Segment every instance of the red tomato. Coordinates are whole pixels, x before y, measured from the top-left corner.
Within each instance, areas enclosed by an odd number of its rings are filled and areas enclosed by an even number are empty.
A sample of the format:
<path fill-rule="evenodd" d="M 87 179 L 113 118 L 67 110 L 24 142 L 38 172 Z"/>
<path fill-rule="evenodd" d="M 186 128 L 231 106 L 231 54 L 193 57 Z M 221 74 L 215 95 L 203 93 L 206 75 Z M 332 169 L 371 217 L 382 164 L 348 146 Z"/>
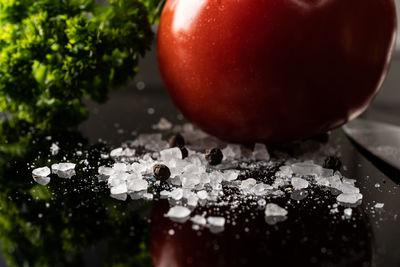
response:
<path fill-rule="evenodd" d="M 318 134 L 339 126 L 360 114 L 375 96 L 384 79 L 394 46 L 396 27 L 396 14 L 393 0 L 168 0 L 161 16 L 158 35 L 158 63 L 164 83 L 174 102 L 188 120 L 207 132 L 225 140 L 239 142 L 277 142 L 298 139 Z"/>

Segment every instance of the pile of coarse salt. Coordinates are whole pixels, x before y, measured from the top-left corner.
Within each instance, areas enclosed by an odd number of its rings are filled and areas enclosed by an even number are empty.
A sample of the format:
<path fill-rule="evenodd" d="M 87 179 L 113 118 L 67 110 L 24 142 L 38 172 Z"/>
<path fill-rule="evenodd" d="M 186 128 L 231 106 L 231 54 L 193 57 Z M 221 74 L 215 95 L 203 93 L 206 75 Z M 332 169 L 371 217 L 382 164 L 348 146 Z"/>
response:
<path fill-rule="evenodd" d="M 223 230 L 226 219 L 222 216 L 209 216 L 194 214 L 195 208 L 199 206 L 225 206 L 234 207 L 249 201 L 255 202 L 257 206 L 265 209 L 266 223 L 273 224 L 284 220 L 290 215 L 285 207 L 281 207 L 274 203 L 274 199 L 280 198 L 291 193 L 296 200 L 303 200 L 307 195 L 306 190 L 317 188 L 329 190 L 336 196 L 338 204 L 354 206 L 360 204 L 363 196 L 355 185 L 356 181 L 342 176 L 340 172 L 325 168 L 310 160 L 286 158 L 284 162 L 280 159 L 271 159 L 266 146 L 262 144 L 256 143 L 253 150 L 234 144 L 227 144 L 220 141 L 195 128 L 189 123 L 177 129 L 185 139 L 188 155 L 184 159 L 181 148 L 175 147 L 170 148 L 160 133 L 154 134 L 139 135 L 137 139 L 111 151 L 110 155 L 116 162 L 111 166 L 102 166 L 98 169 L 99 180 L 107 182 L 112 197 L 121 200 L 126 200 L 129 196 L 133 199 L 139 199 L 168 198 L 171 208 L 165 215 L 175 222 L 185 222 L 189 219 L 193 224 L 193 228 L 209 227 L 211 231 L 216 232 Z M 216 147 L 222 148 L 223 158 L 222 163 L 212 167 L 205 158 L 204 150 Z M 157 164 L 164 164 L 170 169 L 170 178 L 165 181 L 157 180 L 153 174 L 153 167 Z M 269 181 L 249 176 L 253 171 L 270 171 L 274 172 Z M 352 213 L 346 208 L 346 216 Z"/>
<path fill-rule="evenodd" d="M 206 216 L 206 214 L 195 214 L 196 207 L 200 206 L 205 207 L 226 206 L 233 209 L 245 203 L 253 202 L 255 207 L 265 209 L 265 221 L 269 224 L 274 224 L 285 220 L 290 214 L 286 208 L 277 205 L 274 201 L 290 194 L 291 198 L 300 201 L 307 197 L 309 191 L 318 188 L 331 192 L 336 198 L 338 203 L 334 204 L 336 212 L 338 204 L 342 204 L 353 207 L 360 204 L 363 196 L 355 185 L 355 180 L 343 177 L 339 171 L 335 171 L 314 163 L 318 157 L 321 163 L 329 154 L 335 153 L 329 148 L 323 148 L 317 153 L 305 155 L 301 158 L 282 158 L 272 159 L 265 145 L 259 143 L 255 144 L 253 149 L 235 144 L 227 144 L 195 128 L 190 124 L 174 127 L 174 132 L 180 132 L 184 138 L 185 146 L 172 147 L 163 137 L 161 133 L 140 135 L 133 141 L 127 142 L 102 157 L 110 157 L 115 160 L 113 166 L 102 166 L 98 168 L 98 175 L 99 181 L 107 182 L 112 197 L 125 202 L 126 198 L 150 200 L 157 198 L 165 198 L 169 200 L 170 208 L 165 216 L 176 222 L 185 222 L 189 220 L 193 223 L 193 229 L 207 227 L 213 232 L 222 231 L 227 220 L 224 216 Z M 33 179 L 38 183 L 46 186 L 50 181 L 50 172 L 62 178 L 71 178 L 75 173 L 75 163 L 60 163 L 51 165 L 51 170 L 47 167 L 37 168 L 32 171 Z M 212 148 L 220 148 L 223 156 L 222 163 L 211 166 L 203 151 Z M 168 179 L 162 180 L 157 180 L 154 175 L 154 167 L 157 163 L 167 166 Z M 349 218 L 352 213 L 351 207 L 344 210 L 344 217 Z"/>

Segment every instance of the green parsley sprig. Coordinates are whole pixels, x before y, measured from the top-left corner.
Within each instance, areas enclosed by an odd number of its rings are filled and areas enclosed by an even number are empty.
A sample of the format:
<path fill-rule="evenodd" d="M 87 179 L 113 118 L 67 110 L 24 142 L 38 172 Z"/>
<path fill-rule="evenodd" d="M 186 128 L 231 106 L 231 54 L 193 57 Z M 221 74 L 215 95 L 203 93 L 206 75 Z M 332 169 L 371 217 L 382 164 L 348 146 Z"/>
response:
<path fill-rule="evenodd" d="M 106 102 L 110 88 L 121 86 L 136 74 L 139 57 L 143 55 L 150 46 L 153 36 L 151 24 L 160 0 L 109 0 L 107 5 L 101 5 L 92 0 L 0 0 L 0 111 L 5 111 L 20 119 L 25 120 L 42 128 L 65 127 L 75 125 L 87 117 L 88 112 L 83 103 L 83 98 L 88 97 L 98 102 Z"/>

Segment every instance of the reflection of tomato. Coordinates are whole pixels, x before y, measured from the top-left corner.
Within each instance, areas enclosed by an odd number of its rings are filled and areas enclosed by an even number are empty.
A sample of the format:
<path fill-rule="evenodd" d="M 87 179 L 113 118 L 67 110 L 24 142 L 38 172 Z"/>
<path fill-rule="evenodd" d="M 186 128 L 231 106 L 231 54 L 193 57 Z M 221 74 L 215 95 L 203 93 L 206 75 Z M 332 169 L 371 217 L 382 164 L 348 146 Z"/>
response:
<path fill-rule="evenodd" d="M 235 224 L 227 223 L 223 232 L 214 235 L 207 229 L 196 231 L 192 229 L 192 223 L 189 221 L 183 224 L 173 222 L 163 215 L 168 212 L 169 206 L 168 200 L 154 201 L 151 218 L 150 241 L 152 258 L 155 267 L 221 267 L 296 266 L 371 266 L 375 257 L 373 244 L 372 229 L 361 206 L 353 209 L 352 221 L 339 219 L 333 220 L 333 215 L 329 213 L 331 200 L 315 205 L 315 201 L 303 201 L 301 205 L 289 210 L 288 219 L 275 225 L 269 225 L 265 222 L 264 211 L 251 208 L 241 210 L 244 212 L 232 212 Z M 227 207 L 218 207 L 219 211 L 225 214 L 231 208 Z M 195 212 L 200 214 L 210 208 L 199 208 Z M 287 203 L 287 199 L 280 199 L 281 203 Z"/>
<path fill-rule="evenodd" d="M 242 142 L 264 141 L 268 142 L 292 140 L 320 133 L 340 125 L 362 112 L 378 91 L 386 73 L 395 38 L 396 18 L 393 0 L 168 0 L 163 11 L 159 27 L 158 40 L 158 61 L 163 80 L 174 102 L 187 119 L 206 131 L 226 140 Z"/>

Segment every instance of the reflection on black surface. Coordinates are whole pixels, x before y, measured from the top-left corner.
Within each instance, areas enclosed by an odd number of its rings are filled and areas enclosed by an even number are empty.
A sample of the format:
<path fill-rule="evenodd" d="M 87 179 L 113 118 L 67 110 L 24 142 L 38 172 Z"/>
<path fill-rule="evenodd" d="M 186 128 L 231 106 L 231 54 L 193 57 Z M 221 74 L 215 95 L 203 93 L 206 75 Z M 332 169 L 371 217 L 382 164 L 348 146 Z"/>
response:
<path fill-rule="evenodd" d="M 151 259 L 147 249 L 147 222 L 142 219 L 143 215 L 149 208 L 146 204 L 134 202 L 120 202 L 109 197 L 109 191 L 105 184 L 98 184 L 95 175 L 100 164 L 107 164 L 107 159 L 101 159 L 100 154 L 108 150 L 104 144 L 99 144 L 89 147 L 86 140 L 78 133 L 73 131 L 53 133 L 37 132 L 27 123 L 14 121 L 3 123 L 1 127 L 0 164 L 0 240 L 4 257 L 9 265 L 16 266 L 76 266 L 95 265 L 142 266 L 151 266 Z M 71 179 L 63 179 L 52 176 L 49 186 L 36 185 L 31 176 L 30 165 L 39 167 L 66 160 L 77 162 L 77 175 Z M 52 156 L 49 147 L 56 141 L 61 149 L 59 154 Z M 83 152 L 81 156 L 75 155 L 78 150 Z M 87 158 L 89 164 L 80 161 Z"/>
<path fill-rule="evenodd" d="M 151 266 L 153 262 L 156 267 L 183 266 L 313 266 L 372 266 L 374 261 L 374 243 L 369 223 L 361 208 L 354 209 L 351 221 L 341 219 L 342 210 L 335 216 L 329 213 L 328 205 L 337 202 L 324 192 L 319 193 L 320 202 L 315 202 L 315 196 L 308 196 L 298 204 L 294 199 L 288 209 L 289 213 L 287 219 L 274 225 L 267 224 L 264 217 L 264 210 L 258 210 L 253 206 L 238 213 L 230 211 L 236 225 L 227 222 L 224 232 L 213 234 L 207 229 L 193 230 L 190 221 L 184 224 L 174 223 L 164 216 L 170 206 L 166 200 L 156 201 L 151 205 L 145 202 L 131 201 L 122 202 L 110 198 L 108 186 L 97 182 L 95 176 L 98 166 L 112 163 L 109 159 L 102 159 L 101 154 L 110 151 L 102 142 L 91 147 L 82 135 L 75 131 L 51 133 L 37 132 L 29 125 L 22 122 L 11 122 L 2 125 L 0 150 L 0 238 L 4 257 L 9 265 L 16 266 Z M 53 176 L 48 186 L 37 185 L 31 177 L 31 166 L 38 167 L 72 159 L 77 165 L 77 175 L 71 179 L 63 179 Z M 61 149 L 59 154 L 52 156 L 49 147 L 56 142 Z M 276 199 L 274 203 L 285 206 L 288 199 Z M 195 213 L 210 212 L 209 208 L 198 208 Z M 148 223 L 144 218 L 151 212 L 150 233 Z M 219 214 L 225 214 L 228 208 L 219 207 Z M 174 228 L 174 235 L 167 233 Z M 83 152 L 79 157 L 77 151 Z"/>
<path fill-rule="evenodd" d="M 295 203 L 290 207 L 287 220 L 274 225 L 268 225 L 265 221 L 262 210 L 247 209 L 247 211 L 237 214 L 236 225 L 227 224 L 224 232 L 213 234 L 207 229 L 196 231 L 192 230 L 191 221 L 182 225 L 173 222 L 163 216 L 168 210 L 169 206 L 168 201 L 164 200 L 154 204 L 153 208 L 151 230 L 151 245 L 153 261 L 156 267 L 167 266 L 191 266 L 195 267 L 222 266 L 360 266 L 373 266 L 374 250 L 372 233 L 366 217 L 361 208 L 353 209 L 353 219 L 349 221 L 341 218 L 342 212 L 338 213 L 337 218 L 333 220 L 328 207 L 329 200 L 317 204 L 313 201 L 306 201 L 299 204 Z M 282 199 L 273 201 L 284 206 L 286 200 Z M 219 208 L 219 212 L 225 213 L 229 208 Z M 174 230 L 173 235 L 169 235 L 170 228 Z"/>

